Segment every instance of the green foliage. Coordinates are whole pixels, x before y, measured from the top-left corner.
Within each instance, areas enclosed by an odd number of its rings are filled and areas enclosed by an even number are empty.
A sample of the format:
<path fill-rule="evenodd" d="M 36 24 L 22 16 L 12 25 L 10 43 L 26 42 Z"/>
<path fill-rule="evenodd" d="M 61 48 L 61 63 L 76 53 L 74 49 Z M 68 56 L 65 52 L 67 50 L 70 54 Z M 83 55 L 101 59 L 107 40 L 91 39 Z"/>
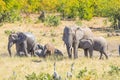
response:
<path fill-rule="evenodd" d="M 20 20 L 21 16 L 20 14 L 23 13 L 29 16 L 29 14 L 34 13 L 40 13 L 38 12 L 42 10 L 42 11 L 54 13 L 57 12 L 61 13 L 62 17 L 65 18 L 74 19 L 80 17 L 78 18 L 83 19 L 90 20 L 92 17 L 97 16 L 111 17 L 113 19 L 113 23 L 116 24 L 118 19 L 119 21 L 120 19 L 120 0 L 0 0 L 0 22 L 12 22 Z M 54 23 L 49 24 L 53 26 L 54 25 L 56 26 L 58 22 L 58 19 L 55 19 L 55 22 L 53 17 L 51 17 L 53 21 L 52 22 Z M 46 19 L 47 23 L 49 23 L 49 19 Z"/>
<path fill-rule="evenodd" d="M 80 70 L 77 76 L 77 78 L 83 78 L 81 77 L 85 76 L 86 71 L 87 73 L 87 68 L 85 67 L 84 69 Z"/>
<path fill-rule="evenodd" d="M 37 75 L 35 75 L 37 74 L 33 72 L 33 73 L 26 76 L 25 76 L 27 80 L 52 80 L 52 76 L 51 78 L 50 74 L 46 73 L 48 74 L 44 73 L 41 73 Z"/>
<path fill-rule="evenodd" d="M 3 32 L 7 35 L 9 35 L 13 32 L 9 30 L 6 30 Z"/>
<path fill-rule="evenodd" d="M 111 68 L 110 71 L 107 72 L 111 75 L 116 74 L 116 75 L 120 73 L 120 68 L 117 66 L 111 65 L 110 68 Z"/>
<path fill-rule="evenodd" d="M 45 25 L 48 26 L 58 26 L 60 23 L 60 18 L 56 16 L 47 16 L 45 19 Z"/>
<path fill-rule="evenodd" d="M 101 79 L 104 80 L 120 80 L 120 67 L 114 65 L 110 65 L 110 70 L 106 71 L 103 72 L 102 77 Z"/>
<path fill-rule="evenodd" d="M 77 76 L 77 78 L 85 80 L 97 79 L 97 72 L 94 70 L 89 70 L 91 71 L 87 70 L 86 66 L 84 69 L 80 70 Z"/>

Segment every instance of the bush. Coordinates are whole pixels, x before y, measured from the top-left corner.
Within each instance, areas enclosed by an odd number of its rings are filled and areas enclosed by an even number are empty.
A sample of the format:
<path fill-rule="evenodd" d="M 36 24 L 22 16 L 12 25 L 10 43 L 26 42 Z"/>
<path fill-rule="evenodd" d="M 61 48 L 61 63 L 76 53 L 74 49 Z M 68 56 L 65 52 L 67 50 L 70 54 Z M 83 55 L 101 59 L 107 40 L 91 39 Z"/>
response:
<path fill-rule="evenodd" d="M 6 30 L 3 32 L 7 35 L 9 35 L 13 32 L 10 30 Z"/>
<path fill-rule="evenodd" d="M 32 74 L 25 76 L 27 80 L 52 80 L 52 76 L 51 78 L 50 74 L 46 73 L 48 74 L 44 73 L 40 73 L 39 75 L 35 75 L 37 74 L 33 72 Z"/>
<path fill-rule="evenodd" d="M 117 66 L 112 65 L 110 66 L 111 70 L 107 72 L 111 75 L 116 74 L 119 74 L 120 72 L 120 68 Z"/>
<path fill-rule="evenodd" d="M 47 16 L 45 19 L 45 25 L 48 26 L 58 26 L 60 23 L 60 18 L 55 16 Z"/>
<path fill-rule="evenodd" d="M 84 69 L 80 70 L 77 76 L 78 79 L 87 80 L 93 80 L 97 79 L 97 72 L 94 70 L 89 70 L 91 71 L 87 70 L 86 66 Z"/>
<path fill-rule="evenodd" d="M 20 13 L 14 10 L 10 11 L 4 11 L 4 13 L 0 13 L 0 22 L 11 22 L 20 21 L 21 20 Z"/>

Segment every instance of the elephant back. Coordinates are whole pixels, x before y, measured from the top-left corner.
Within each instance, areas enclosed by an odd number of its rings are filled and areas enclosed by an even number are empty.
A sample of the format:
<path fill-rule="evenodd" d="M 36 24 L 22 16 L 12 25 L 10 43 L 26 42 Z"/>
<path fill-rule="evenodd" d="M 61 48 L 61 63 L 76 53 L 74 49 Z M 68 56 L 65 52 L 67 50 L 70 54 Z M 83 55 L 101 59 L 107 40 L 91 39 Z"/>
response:
<path fill-rule="evenodd" d="M 35 45 L 35 36 L 31 33 L 28 32 L 24 33 L 26 37 L 27 45 L 28 52 L 33 49 L 33 48 Z"/>
<path fill-rule="evenodd" d="M 87 27 L 83 28 L 80 29 L 84 32 L 84 34 L 83 38 L 86 39 L 91 39 L 95 36 L 94 35 L 91 29 Z"/>
<path fill-rule="evenodd" d="M 103 51 L 103 49 L 106 50 L 108 45 L 106 39 L 103 37 L 93 37 L 94 45 L 94 49 L 98 51 L 102 51 L 101 50 Z"/>

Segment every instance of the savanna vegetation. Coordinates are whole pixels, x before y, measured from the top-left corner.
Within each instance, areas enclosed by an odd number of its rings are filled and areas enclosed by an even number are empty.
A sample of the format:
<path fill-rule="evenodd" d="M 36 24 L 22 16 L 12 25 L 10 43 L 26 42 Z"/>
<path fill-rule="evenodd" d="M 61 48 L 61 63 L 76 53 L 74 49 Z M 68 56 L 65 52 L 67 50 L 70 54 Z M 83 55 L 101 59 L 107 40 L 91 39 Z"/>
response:
<path fill-rule="evenodd" d="M 80 20 L 83 19 L 89 20 L 96 16 L 103 17 L 109 17 L 113 23 L 113 25 L 111 26 L 118 27 L 118 29 L 120 24 L 119 20 L 120 22 L 119 16 L 120 18 L 120 1 L 118 0 L 73 0 L 75 1 L 67 0 L 35 0 L 0 0 L 0 22 L 12 22 L 16 21 L 21 20 L 21 19 L 24 13 L 27 16 L 25 17 L 29 17 L 29 15 L 34 13 L 35 14 L 40 14 L 41 11 L 44 11 L 46 13 L 56 13 L 60 14 L 60 18 L 63 19 L 69 18 L 70 19 L 74 19 L 79 18 Z M 48 18 L 46 21 L 48 22 Z M 56 24 L 55 25 L 56 27 Z"/>
<path fill-rule="evenodd" d="M 107 31 L 112 31 L 110 30 L 104 30 L 103 28 L 110 27 L 114 28 L 119 30 L 120 26 L 120 0 L 0 0 L 0 54 L 0 80 L 50 80 L 52 79 L 53 69 L 54 71 L 53 66 L 54 62 L 56 62 L 56 69 L 59 74 L 62 78 L 62 80 L 65 80 L 67 71 L 70 71 L 70 66 L 73 62 L 75 63 L 74 67 L 75 67 L 72 78 L 67 80 L 120 80 L 120 58 L 118 53 L 118 47 L 120 43 L 120 39 L 119 36 L 115 36 L 109 37 L 107 35 Z M 66 48 L 62 40 L 62 38 L 64 26 L 69 25 L 75 25 L 84 26 L 84 24 L 88 26 L 88 27 L 92 27 L 94 28 L 99 27 L 103 29 L 95 29 L 92 30 L 96 37 L 97 36 L 103 36 L 108 42 L 108 52 L 109 58 L 107 61 L 104 57 L 102 61 L 98 59 L 100 53 L 95 51 L 92 59 L 84 57 L 83 50 L 79 48 L 78 54 L 79 52 L 79 58 L 74 60 L 75 59 L 68 59 Z M 16 31 L 29 32 L 33 33 L 36 37 L 36 41 L 41 44 L 43 45 L 49 42 L 50 43 L 54 44 L 56 48 L 60 49 L 64 54 L 64 57 L 62 57 L 50 56 L 46 58 L 32 57 L 21 57 L 15 56 L 16 51 L 15 50 L 15 45 L 12 49 L 13 57 L 10 58 L 7 50 L 8 36 L 11 32 L 18 32 Z M 40 16 L 43 11 L 45 14 L 45 19 L 41 20 Z M 58 27 L 53 27 L 53 26 L 57 26 Z M 47 26 L 52 26 L 50 27 Z"/>

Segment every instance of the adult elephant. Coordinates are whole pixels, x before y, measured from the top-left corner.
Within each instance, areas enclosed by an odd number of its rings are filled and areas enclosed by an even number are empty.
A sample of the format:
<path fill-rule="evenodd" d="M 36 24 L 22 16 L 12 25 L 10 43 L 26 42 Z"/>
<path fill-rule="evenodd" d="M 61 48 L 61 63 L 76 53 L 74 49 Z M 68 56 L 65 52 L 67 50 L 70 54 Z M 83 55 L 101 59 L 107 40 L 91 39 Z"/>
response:
<path fill-rule="evenodd" d="M 8 51 L 10 56 L 12 56 L 11 49 L 12 45 L 15 44 L 16 46 L 16 50 L 18 55 L 22 54 L 21 53 L 22 51 L 24 55 L 27 56 L 28 56 L 28 53 L 31 53 L 32 56 L 34 54 L 35 46 L 35 36 L 32 34 L 28 32 L 18 32 L 16 33 L 12 33 L 9 35 L 8 42 Z"/>
<path fill-rule="evenodd" d="M 78 51 L 79 41 L 82 39 L 91 39 L 92 40 L 93 35 L 92 31 L 88 28 L 87 27 L 83 28 L 77 27 L 67 27 L 67 25 L 64 29 L 63 36 L 63 40 L 66 45 L 67 50 L 69 58 L 72 58 L 72 48 L 74 53 L 74 58 L 78 58 Z"/>

